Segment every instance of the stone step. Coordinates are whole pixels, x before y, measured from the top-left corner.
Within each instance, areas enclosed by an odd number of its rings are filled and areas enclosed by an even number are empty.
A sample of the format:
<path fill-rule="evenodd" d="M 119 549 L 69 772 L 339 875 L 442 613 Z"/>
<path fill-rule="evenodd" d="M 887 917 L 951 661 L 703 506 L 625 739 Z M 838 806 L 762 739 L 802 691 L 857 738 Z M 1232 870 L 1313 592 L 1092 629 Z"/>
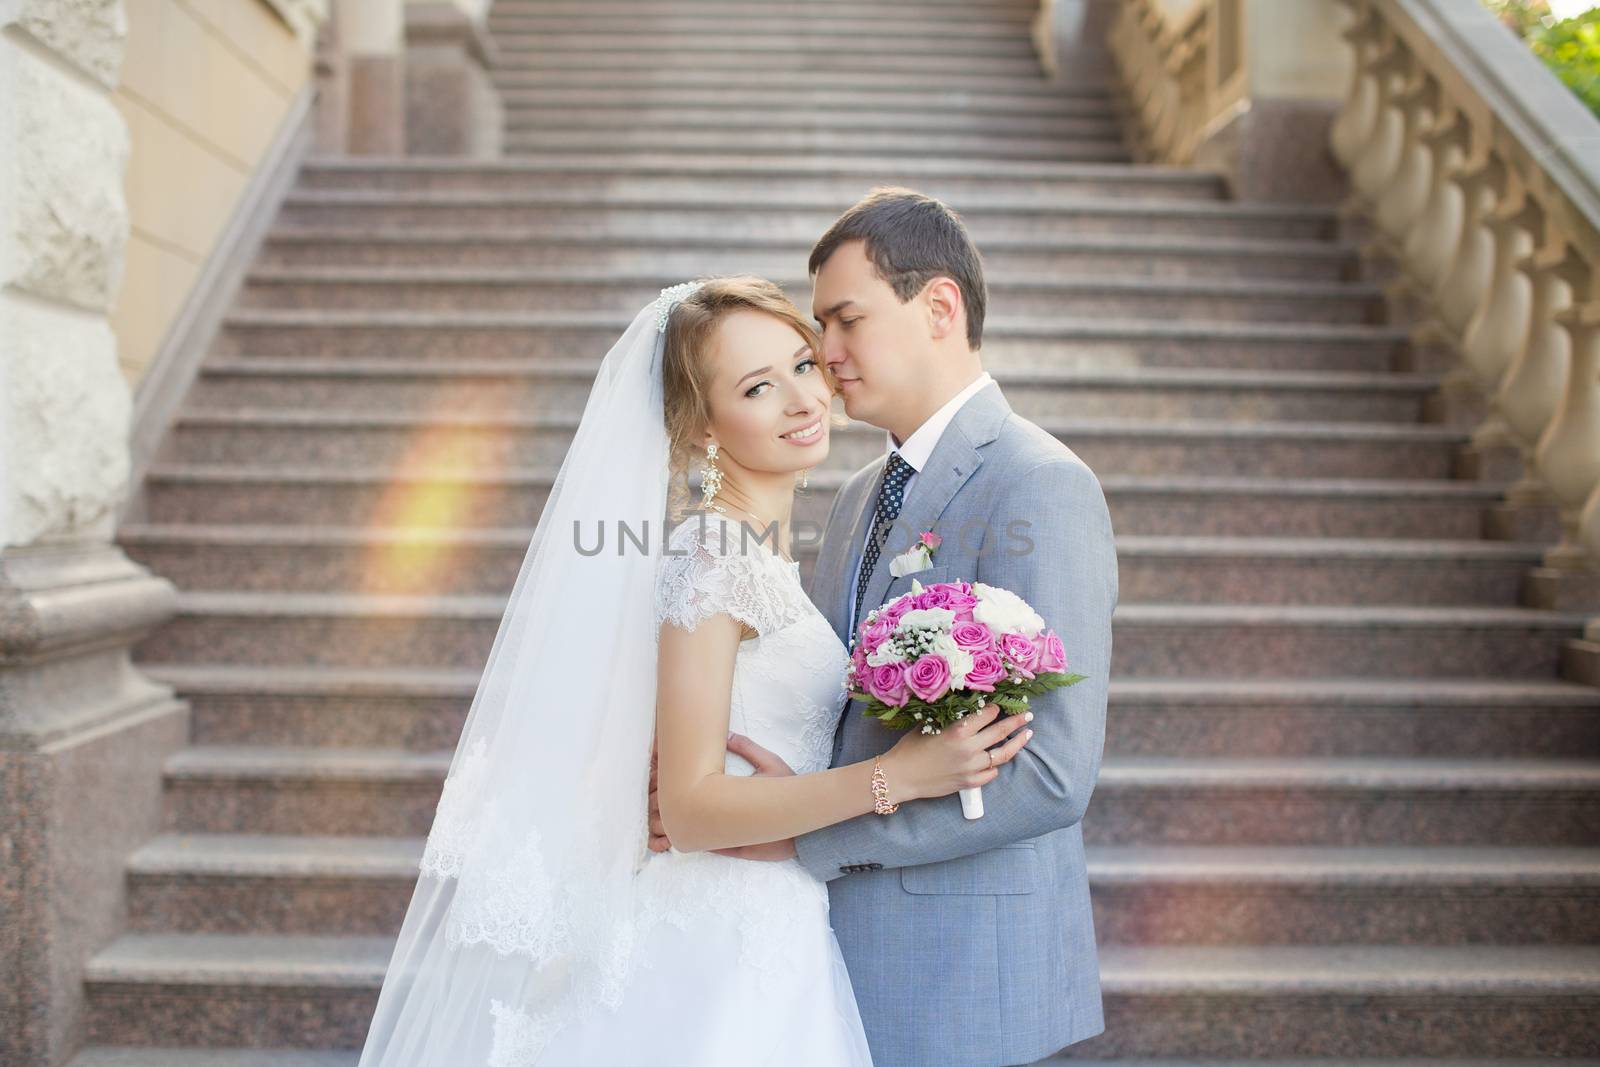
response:
<path fill-rule="evenodd" d="M 982 3 L 968 3 L 961 0 L 861 0 L 808 0 L 802 5 L 739 0 L 613 0 L 498 0 L 489 17 L 495 20 L 511 17 L 580 15 L 633 20 L 688 14 L 721 18 L 738 17 L 753 19 L 787 18 L 802 13 L 824 20 L 837 27 L 842 19 L 854 20 L 861 17 L 963 19 L 992 23 L 1005 21 L 1028 22 L 1037 6 L 1030 0 L 988 0 Z"/>
<path fill-rule="evenodd" d="M 682 150 L 726 152 L 748 149 L 776 153 L 890 155 L 923 156 L 929 153 L 930 133 L 923 131 L 900 132 L 892 129 L 849 131 L 772 128 L 752 130 L 656 127 L 633 129 L 570 130 L 552 129 L 526 130 L 511 128 L 504 134 L 504 151 L 509 155 L 532 155 L 567 152 L 610 153 L 620 156 Z M 939 147 L 973 158 L 1002 162 L 1012 160 L 1083 161 L 1123 162 L 1132 158 L 1116 130 L 1105 128 L 1064 139 L 953 131 L 939 135 Z"/>
<path fill-rule="evenodd" d="M 398 226 L 438 233 L 457 231 L 495 233 L 498 240 L 544 241 L 583 236 L 646 243 L 668 240 L 712 241 L 729 247 L 805 241 L 814 242 L 849 203 L 832 206 L 813 198 L 784 201 L 768 195 L 742 203 L 684 197 L 629 202 L 591 195 L 581 199 L 569 195 L 384 192 L 366 193 L 350 190 L 295 191 L 285 199 L 272 232 L 312 228 L 369 236 Z M 970 197 L 950 201 L 981 248 L 995 241 L 1034 247 L 1053 239 L 1138 232 L 1147 236 L 1249 238 L 1268 240 L 1322 240 L 1335 236 L 1333 213 L 1320 206 L 1215 202 L 1188 200 L 1165 202 L 1084 197 L 1043 205 L 1018 197 Z"/>
<path fill-rule="evenodd" d="M 1117 756 L 1235 757 L 1310 756 L 1469 757 L 1489 751 L 1504 757 L 1568 757 L 1600 745 L 1600 689 L 1554 680 L 1349 679 L 1283 680 L 1114 678 L 1110 684 L 1105 751 Z M 354 747 L 398 746 L 415 751 L 454 749 L 478 682 L 478 671 L 144 664 L 141 669 L 173 686 L 192 706 L 192 739 L 198 744 Z"/>
<path fill-rule="evenodd" d="M 933 29 L 916 23 L 896 27 L 853 23 L 849 33 L 819 33 L 814 29 L 791 30 L 773 26 L 674 31 L 657 25 L 621 27 L 599 23 L 568 29 L 546 27 L 524 30 L 502 19 L 494 25 L 493 36 L 502 66 L 542 69 L 550 55 L 609 55 L 633 53 L 635 65 L 673 65 L 679 56 L 703 57 L 717 64 L 757 58 L 800 57 L 853 70 L 890 55 L 958 63 L 969 69 L 988 69 L 988 61 L 1010 60 L 994 65 L 1037 70 L 1037 59 L 1032 39 L 1014 26 L 1011 31 L 969 34 L 947 24 Z"/>
<path fill-rule="evenodd" d="M 1594 944 L 1600 941 L 1600 924 L 1591 908 L 1600 891 L 1600 849 L 1492 847 L 1376 848 L 1099 845 L 1088 848 L 1087 867 L 1098 944 Z M 137 932 L 397 936 L 415 885 L 423 838 L 175 833 L 158 836 L 129 858 L 128 892 L 131 928 Z"/>
<path fill-rule="evenodd" d="M 1109 846 L 1090 847 L 1087 860 L 1097 942 L 1102 945 L 1398 944 L 1425 945 L 1553 944 L 1592 945 L 1600 942 L 1600 923 L 1593 906 L 1600 893 L 1600 848 L 1383 847 Z"/>
<path fill-rule="evenodd" d="M 1440 387 L 1438 375 L 1385 373 L 1250 372 L 1145 368 L 1129 372 L 1056 369 L 993 371 L 1014 410 L 1030 419 L 1057 416 L 1339 422 L 1417 423 L 1425 399 Z M 422 413 L 443 410 L 463 413 L 532 415 L 582 411 L 592 388 L 594 369 L 589 361 L 454 361 L 450 363 L 395 360 L 281 360 L 262 358 L 213 358 L 205 361 L 186 398 L 188 406 L 216 411 L 354 409 Z"/>
<path fill-rule="evenodd" d="M 1107 1021 L 1105 1033 L 1073 1047 L 1073 1064 L 1086 1055 L 1125 1056 L 1183 1055 L 1259 1056 L 1266 1048 L 1279 1055 L 1381 1056 L 1520 1055 L 1593 1056 L 1600 1052 L 1600 1036 L 1575 1022 L 1600 1008 L 1600 950 L 1590 946 L 1107 946 L 1098 953 Z M 360 1048 L 393 946 L 391 938 L 203 934 L 129 934 L 112 943 L 89 963 L 90 1039 L 99 1044 L 204 1042 L 225 1046 Z M 1327 1026 L 1330 1011 L 1338 1013 L 1339 1026 Z"/>
<path fill-rule="evenodd" d="M 456 466 L 468 469 L 496 469 L 515 464 L 559 467 L 569 450 L 581 418 L 577 414 L 507 415 L 389 413 L 367 408 L 339 411 L 216 412 L 191 408 L 178 414 L 157 456 L 162 462 L 299 467 L 386 467 L 399 471 Z M 1205 475 L 1281 478 L 1449 478 L 1459 450 L 1470 441 L 1466 428 L 1370 423 L 1236 422 L 1045 417 L 1037 425 L 1067 445 L 1099 475 Z M 815 449 L 816 469 L 850 473 L 884 454 L 884 431 L 860 422 L 831 431 L 826 455 Z"/>
<path fill-rule="evenodd" d="M 803 203 L 822 210 L 842 210 L 877 184 L 910 185 L 930 195 L 953 201 L 964 198 L 1009 198 L 1016 206 L 1047 205 L 1063 199 L 1099 198 L 1220 201 L 1226 193 L 1218 175 L 1190 168 L 1146 168 L 1124 164 L 1015 161 L 998 173 L 992 165 L 962 158 L 775 157 L 749 154 L 664 153 L 654 157 L 585 156 L 572 154 L 537 158 L 482 160 L 312 157 L 300 169 L 298 191 L 341 190 L 374 194 L 384 191 L 493 195 L 593 201 L 599 194 L 614 200 Z"/>
<path fill-rule="evenodd" d="M 298 269 L 265 267 L 252 270 L 234 306 L 250 308 L 357 310 L 406 307 L 412 310 L 581 310 L 634 311 L 678 279 L 662 274 L 597 278 L 598 271 L 424 269 L 339 267 Z M 1386 309 L 1381 286 L 1349 282 L 1187 279 L 1091 276 L 1029 277 L 1003 274 L 986 277 L 990 307 L 1013 315 L 1063 314 L 1131 318 L 1158 305 L 1167 317 L 1189 321 L 1381 323 Z M 780 284 L 799 308 L 809 307 L 812 281 L 788 271 L 769 279 Z"/>
<path fill-rule="evenodd" d="M 765 117 L 771 122 L 808 124 L 818 112 L 827 113 L 828 121 L 847 120 L 853 111 L 863 108 L 892 114 L 909 121 L 927 121 L 930 113 L 953 119 L 980 116 L 1004 122 L 1070 118 L 1117 118 L 1119 113 L 1111 93 L 1086 91 L 1045 95 L 1034 93 L 1015 94 L 935 88 L 899 89 L 880 88 L 864 92 L 838 89 L 823 85 L 797 86 L 787 89 L 743 88 L 736 96 L 719 89 L 700 87 L 572 87 L 550 86 L 502 90 L 502 102 L 509 115 L 529 109 L 565 109 L 640 115 L 704 112 L 709 115 Z"/>
<path fill-rule="evenodd" d="M 846 133 L 852 139 L 869 134 L 875 141 L 880 134 L 934 133 L 941 137 L 956 135 L 967 138 L 1002 135 L 1009 139 L 1031 138 L 1062 142 L 1080 140 L 1119 141 L 1123 135 L 1120 118 L 1107 107 L 1092 114 L 1035 114 L 1007 115 L 927 107 L 893 110 L 876 101 L 859 101 L 830 110 L 813 106 L 792 114 L 753 107 L 694 107 L 656 102 L 613 105 L 531 102 L 506 101 L 506 131 L 527 137 L 545 131 L 582 130 L 638 130 L 671 136 L 676 144 L 678 132 L 713 130 L 727 134 L 739 134 L 738 143 L 752 148 L 776 129 L 797 134 Z"/>
<path fill-rule="evenodd" d="M 1538 545 L 1492 541 L 1432 542 L 1382 539 L 1129 537 L 1118 537 L 1122 601 L 1265 603 L 1388 603 L 1505 605 L 1517 601 L 1525 572 L 1541 559 Z M 187 588 L 201 590 L 231 588 L 242 591 L 345 590 L 400 594 L 501 592 L 513 583 L 532 529 L 461 529 L 129 524 L 120 529 L 117 540 L 132 556 Z M 816 551 L 814 543 L 799 549 L 803 575 L 809 576 Z M 375 553 L 384 556 L 384 570 L 374 573 L 370 563 Z"/>
<path fill-rule="evenodd" d="M 95 1046 L 82 1049 L 66 1067 L 358 1067 L 359 1049 L 343 1050 L 264 1048 L 203 1048 L 116 1046 Z"/>
<path fill-rule="evenodd" d="M 501 45 L 502 61 L 507 68 L 559 75 L 575 70 L 585 75 L 616 72 L 630 74 L 644 68 L 657 75 L 718 73 L 728 80 L 748 79 L 762 82 L 770 71 L 789 71 L 820 78 L 839 72 L 850 75 L 866 66 L 876 73 L 935 78 L 950 66 L 958 67 L 964 76 L 1023 81 L 1045 78 L 1035 55 L 1008 49 L 1006 54 L 986 53 L 981 43 L 974 54 L 963 54 L 964 40 L 949 45 L 943 40 L 924 39 L 911 42 L 906 48 L 883 53 L 877 45 L 868 46 L 868 54 L 849 48 L 850 36 L 841 34 L 824 49 L 777 48 L 745 50 L 734 40 L 722 46 L 689 47 L 651 52 L 647 57 L 629 49 L 606 46 L 578 49 L 554 46 L 512 48 Z"/>
<path fill-rule="evenodd" d="M 1409 342 L 1407 330 L 1391 327 L 1336 324 L 1195 322 L 1006 315 L 985 323 L 983 353 L 989 368 L 1054 367 L 1063 369 L 1165 367 L 1378 372 L 1392 369 Z M 596 366 L 635 316 L 629 313 L 574 311 L 522 312 L 446 312 L 235 309 L 227 313 L 216 349 L 217 354 L 280 357 L 433 359 L 567 359 L 591 353 Z"/>
<path fill-rule="evenodd" d="M 1526 572 L 1541 562 L 1540 546 L 1515 542 L 1161 537 L 1118 536 L 1121 602 L 1390 604 L 1503 606 L 1518 603 Z M 356 591 L 400 595 L 497 593 L 512 587 L 532 533 L 530 528 L 474 530 L 336 528 L 292 525 L 210 526 L 130 524 L 119 529 L 117 541 L 131 557 L 184 588 L 199 591 Z M 814 544 L 799 556 L 803 577 L 809 580 L 816 552 Z"/>
<path fill-rule="evenodd" d="M 592 8 L 547 13 L 539 10 L 501 14 L 491 10 L 488 25 L 497 44 L 521 36 L 538 39 L 574 34 L 597 40 L 615 32 L 619 18 L 623 19 L 636 37 L 642 30 L 679 48 L 712 35 L 781 35 L 787 38 L 838 40 L 840 36 L 834 16 L 829 11 L 812 12 L 800 6 L 784 12 L 765 12 L 731 8 L 724 11 L 696 10 L 693 5 L 650 11 L 623 4 L 598 3 Z M 887 37 L 915 40 L 946 39 L 955 34 L 971 42 L 1028 40 L 1026 23 L 983 13 L 978 17 L 959 8 L 923 14 L 909 20 L 898 6 L 892 14 L 851 11 L 851 36 L 865 35 L 881 42 Z"/>
<path fill-rule="evenodd" d="M 99 1046 L 83 1049 L 67 1067 L 357 1067 L 359 1050 L 237 1049 L 223 1048 L 211 1049 L 123 1046 Z M 1038 1061 L 1039 1067 L 1224 1067 L 1342 1067 L 1349 1062 L 1320 1059 L 1159 1060 L 1139 1058 L 1108 1060 L 1092 1060 L 1063 1056 Z M 1360 1067 L 1550 1067 L 1548 1059 L 1498 1058 L 1451 1059 L 1431 1057 L 1424 1059 L 1362 1058 Z M 1564 1058 L 1561 1067 L 1600 1067 L 1600 1060 Z"/>
<path fill-rule="evenodd" d="M 1238 678 L 1409 677 L 1556 678 L 1563 641 L 1581 636 L 1586 615 L 1522 608 L 1124 603 L 1114 616 L 1113 673 L 1129 676 Z M 140 661 L 251 664 L 267 666 L 400 666 L 481 668 L 505 609 L 506 595 L 395 595 L 336 593 L 180 592 L 173 618 L 134 647 Z"/>
<path fill-rule="evenodd" d="M 1168 757 L 1474 757 L 1487 752 L 1506 757 L 1566 757 L 1595 750 L 1600 738 L 1600 689 L 1557 680 L 1443 679 L 1112 679 L 1105 750 L 1116 755 Z M 441 746 L 452 747 L 460 726 Z"/>
<path fill-rule="evenodd" d="M 320 1049 L 361 1048 L 393 945 L 393 937 L 198 935 L 160 933 L 124 935 L 92 958 L 85 969 L 89 1042 L 106 1045 L 255 1047 Z"/>
<path fill-rule="evenodd" d="M 858 57 L 844 57 L 851 61 L 826 70 L 826 79 L 819 78 L 812 68 L 794 65 L 736 69 L 689 66 L 618 66 L 613 63 L 593 68 L 570 64 L 560 67 L 529 64 L 491 70 L 491 85 L 499 91 L 552 86 L 565 88 L 620 87 L 702 88 L 719 86 L 736 91 L 746 86 L 768 90 L 801 88 L 825 83 L 832 88 L 865 94 L 881 90 L 904 91 L 936 89 L 1030 95 L 1049 99 L 1085 94 L 1101 97 L 1109 96 L 1107 64 L 1097 61 L 1083 71 L 1068 70 L 1061 85 L 1046 79 L 1035 63 L 1032 69 L 1017 61 L 1002 69 L 972 69 L 966 62 L 954 67 L 946 59 L 924 60 L 890 65 L 862 64 Z"/>
<path fill-rule="evenodd" d="M 1436 845 L 1594 847 L 1600 843 L 1600 766 L 1583 759 L 1214 758 L 1107 757 L 1102 764 L 1082 830 L 1092 844 L 1310 846 Z M 393 749 L 192 746 L 174 753 L 165 766 L 166 829 L 173 832 L 398 836 L 426 835 L 452 751 L 414 752 Z"/>
<path fill-rule="evenodd" d="M 1375 537 L 1415 539 L 1474 539 L 1482 536 L 1484 511 L 1503 497 L 1504 483 L 1378 479 L 1309 480 L 1108 476 L 1101 480 L 1117 533 L 1196 536 Z M 165 523 L 301 523 L 343 525 L 393 525 L 395 501 L 414 501 L 404 516 L 404 525 L 461 528 L 531 526 L 537 522 L 555 474 L 555 469 L 399 474 L 383 470 L 282 469 L 162 463 L 151 465 L 145 484 L 149 521 Z M 841 479 L 833 472 L 820 472 L 796 501 L 794 521 L 820 528 Z"/>
<path fill-rule="evenodd" d="M 1383 946 L 1109 946 L 1100 955 L 1105 1032 L 1071 1047 L 1071 1060 L 1161 1056 L 1250 1058 L 1259 1067 L 1264 1056 L 1336 1056 L 1327 1062 L 1373 1064 L 1372 1056 L 1594 1056 L 1600 1053 L 1600 1033 L 1582 1024 L 1600 1005 L 1600 950 L 1585 946 L 1441 946 L 1430 948 Z"/>
<path fill-rule="evenodd" d="M 486 231 L 442 230 L 383 233 L 320 228 L 279 229 L 268 236 L 255 270 L 317 268 L 432 267 L 446 261 L 459 269 L 522 269 L 552 273 L 563 270 L 580 279 L 603 273 L 630 278 L 659 272 L 677 280 L 721 274 L 752 273 L 767 277 L 791 275 L 806 264 L 813 239 L 719 242 L 706 237 L 642 241 L 586 236 L 530 241 L 497 238 Z M 1049 240 L 995 240 L 986 243 L 984 264 L 1002 275 L 1048 278 L 1057 274 L 1186 278 L 1335 282 L 1353 276 L 1357 250 L 1347 243 L 1310 240 L 1229 239 L 1203 236 L 1127 236 L 1090 234 Z"/>

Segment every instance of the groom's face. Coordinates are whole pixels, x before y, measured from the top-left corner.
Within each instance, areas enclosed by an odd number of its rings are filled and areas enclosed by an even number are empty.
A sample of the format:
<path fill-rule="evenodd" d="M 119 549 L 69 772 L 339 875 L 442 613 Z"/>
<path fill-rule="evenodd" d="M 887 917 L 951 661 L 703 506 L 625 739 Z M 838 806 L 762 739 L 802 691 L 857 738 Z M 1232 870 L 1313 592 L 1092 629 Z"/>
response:
<path fill-rule="evenodd" d="M 928 337 L 926 309 L 921 295 L 902 303 L 888 283 L 881 278 L 866 255 L 863 241 L 851 241 L 840 246 L 818 269 L 813 286 L 813 314 L 821 329 L 823 358 L 835 380 L 848 417 L 891 429 L 899 424 L 897 406 L 918 395 L 917 383 L 926 360 L 918 342 Z"/>

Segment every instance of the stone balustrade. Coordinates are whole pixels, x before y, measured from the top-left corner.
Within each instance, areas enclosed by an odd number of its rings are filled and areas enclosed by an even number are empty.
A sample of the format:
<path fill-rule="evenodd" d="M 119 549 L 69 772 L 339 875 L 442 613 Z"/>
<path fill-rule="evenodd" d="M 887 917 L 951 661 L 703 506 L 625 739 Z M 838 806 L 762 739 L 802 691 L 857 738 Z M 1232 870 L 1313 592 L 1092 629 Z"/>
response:
<path fill-rule="evenodd" d="M 1107 39 L 1122 75 L 1134 118 L 1134 141 L 1139 159 L 1183 165 L 1193 161 L 1197 149 L 1214 127 L 1244 101 L 1242 10 L 1238 2 L 1207 0 L 1174 10 L 1171 0 L 1129 0 L 1120 7 Z"/>
<path fill-rule="evenodd" d="M 1443 391 L 1473 413 L 1472 451 L 1481 456 L 1507 455 L 1521 473 L 1506 495 L 1509 509 L 1557 510 L 1561 533 L 1537 579 L 1574 578 L 1599 605 L 1600 521 L 1600 126 L 1587 108 L 1481 5 L 1453 0 L 1338 0 L 1346 16 L 1340 34 L 1351 60 L 1346 91 L 1327 132 L 1326 146 L 1349 180 L 1344 213 L 1364 221 L 1372 235 L 1364 255 L 1395 265 L 1391 296 L 1414 311 L 1414 342 L 1454 353 Z M 1138 150 L 1149 160 L 1190 165 L 1229 116 L 1252 107 L 1250 19 L 1267 13 L 1242 0 L 1127 0 L 1118 11 L 1109 39 L 1126 91 Z M 1277 38 L 1274 48 L 1298 48 L 1312 63 L 1314 43 Z"/>
<path fill-rule="evenodd" d="M 1558 572 L 1595 572 L 1600 568 L 1600 263 L 1600 129 L 1591 113 L 1480 5 L 1437 0 L 1340 0 L 1350 17 L 1344 36 L 1356 60 L 1349 90 L 1330 134 L 1329 147 L 1351 175 L 1350 209 L 1372 220 L 1377 247 L 1400 268 L 1398 290 L 1411 298 L 1420 318 L 1418 343 L 1441 342 L 1457 354 L 1450 381 L 1477 394 L 1483 401 L 1472 443 L 1479 450 L 1514 448 L 1521 458 L 1521 476 L 1507 498 L 1515 507 L 1553 503 L 1560 515 L 1561 541 L 1546 554 L 1545 566 Z"/>

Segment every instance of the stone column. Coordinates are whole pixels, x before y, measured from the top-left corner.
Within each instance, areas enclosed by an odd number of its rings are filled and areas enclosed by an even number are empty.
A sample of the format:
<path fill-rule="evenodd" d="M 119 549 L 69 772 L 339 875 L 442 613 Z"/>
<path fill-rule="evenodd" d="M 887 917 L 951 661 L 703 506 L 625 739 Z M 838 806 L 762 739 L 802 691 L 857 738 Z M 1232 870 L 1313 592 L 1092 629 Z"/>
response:
<path fill-rule="evenodd" d="M 1196 153 L 1194 164 L 1213 167 L 1228 175 L 1235 196 L 1239 199 L 1336 203 L 1346 195 L 1348 181 L 1329 148 L 1329 128 L 1347 90 L 1352 71 L 1352 56 L 1340 39 L 1341 11 L 1331 0 L 1231 0 L 1240 10 L 1244 39 L 1239 60 L 1245 68 L 1247 108 L 1220 125 Z"/>
<path fill-rule="evenodd" d="M 1114 73 L 1115 69 L 1106 47 L 1106 36 L 1113 21 L 1118 0 L 1042 0 L 1032 24 L 1032 39 L 1041 63 L 1053 81 L 1064 84 L 1105 83 Z"/>
<path fill-rule="evenodd" d="M 18 0 L 0 7 L 0 262 L 0 943 L 0 1061 L 12 1067 L 46 1067 L 63 1062 L 82 1039 L 82 965 L 122 927 L 124 857 L 159 828 L 162 762 L 187 737 L 187 707 L 131 667 L 129 646 L 173 614 L 174 587 L 131 562 L 111 543 L 116 508 L 128 489 L 131 392 L 119 366 L 108 313 L 119 289 L 128 224 L 121 182 L 129 149 L 127 126 L 109 98 L 121 65 L 127 24 L 121 0 L 65 4 L 55 0 Z"/>
<path fill-rule="evenodd" d="M 499 157 L 502 148 L 503 108 L 489 71 L 495 63 L 494 46 L 485 29 L 487 0 L 409 0 L 405 9 L 405 93 L 406 151 L 412 155 L 441 155 L 486 158 Z"/>
<path fill-rule="evenodd" d="M 351 155 L 400 156 L 406 153 L 405 57 L 403 51 L 404 5 L 402 0 L 338 0 L 334 10 L 335 33 L 345 70 L 344 151 Z"/>

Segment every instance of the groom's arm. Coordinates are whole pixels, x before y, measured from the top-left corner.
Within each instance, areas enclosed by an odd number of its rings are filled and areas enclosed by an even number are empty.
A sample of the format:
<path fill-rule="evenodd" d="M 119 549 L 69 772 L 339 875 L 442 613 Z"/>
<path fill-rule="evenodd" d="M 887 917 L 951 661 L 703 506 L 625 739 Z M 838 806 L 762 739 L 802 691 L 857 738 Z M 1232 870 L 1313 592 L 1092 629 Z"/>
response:
<path fill-rule="evenodd" d="M 1004 553 L 1018 547 L 1007 536 L 986 563 L 982 580 L 1010 589 L 1027 600 L 1061 637 L 1067 653 L 1069 671 L 1087 675 L 1084 681 L 1031 698 L 1034 736 L 983 791 L 985 815 L 977 820 L 964 819 L 957 795 L 907 802 L 893 815 L 866 814 L 795 838 L 797 859 L 820 880 L 843 875 L 842 867 L 869 863 L 888 868 L 926 864 L 971 854 L 1073 825 L 1083 819 L 1102 757 L 1111 655 L 1111 617 L 1118 597 L 1117 563 L 1108 510 L 1098 481 L 1088 467 L 1069 459 L 1047 461 L 1020 478 L 993 514 L 1000 532 L 1014 519 L 1030 522 L 1024 535 L 1034 543 L 1030 552 L 1010 557 Z M 860 714 L 855 704 L 845 713 Z"/>

